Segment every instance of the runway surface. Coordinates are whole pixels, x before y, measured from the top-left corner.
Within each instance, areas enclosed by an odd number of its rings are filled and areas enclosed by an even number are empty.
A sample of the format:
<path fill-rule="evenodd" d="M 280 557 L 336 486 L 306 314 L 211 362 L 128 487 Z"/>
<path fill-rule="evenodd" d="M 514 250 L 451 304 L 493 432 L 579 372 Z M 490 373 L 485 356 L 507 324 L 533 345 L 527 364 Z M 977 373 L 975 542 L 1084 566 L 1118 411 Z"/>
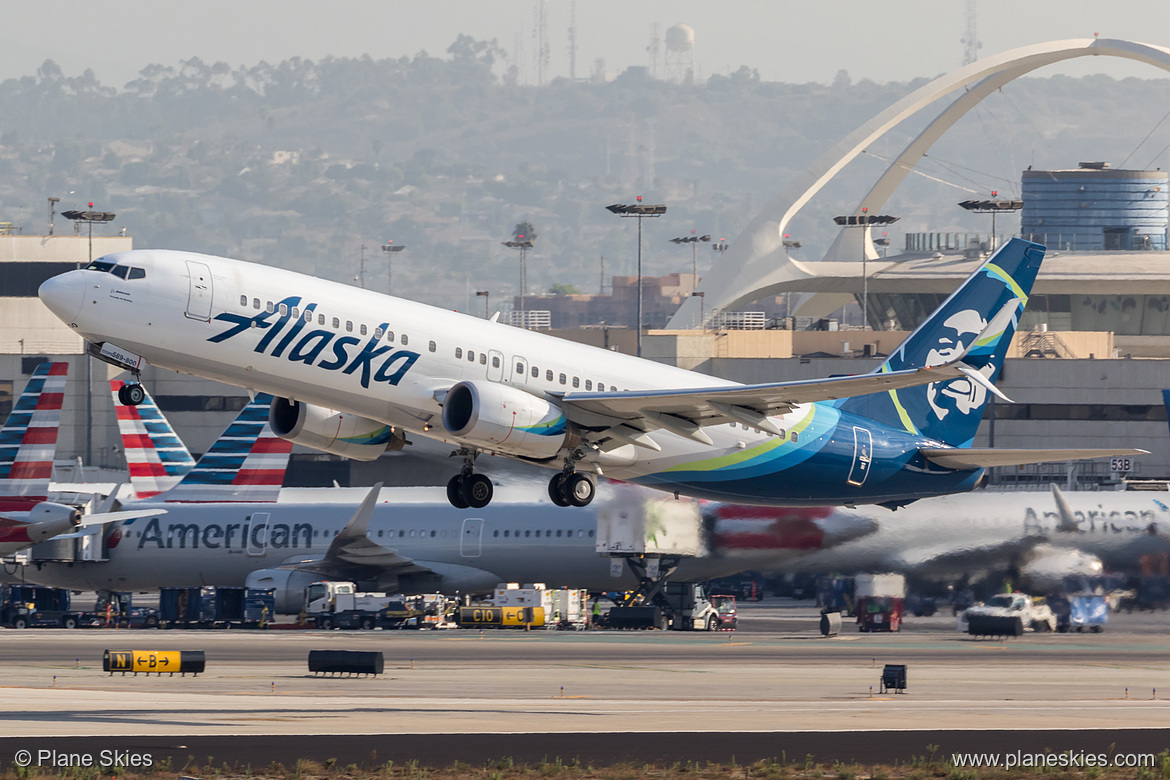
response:
<path fill-rule="evenodd" d="M 309 751 L 314 735 L 355 735 L 355 754 L 388 756 L 444 734 L 470 755 L 514 756 L 537 750 L 567 758 L 602 734 L 616 757 L 620 743 L 640 756 L 695 754 L 694 760 L 708 760 L 711 750 L 744 760 L 749 753 L 770 756 L 813 744 L 872 755 L 891 750 L 907 760 L 945 737 L 989 743 L 988 730 L 1058 730 L 1052 739 L 1083 747 L 1088 737 L 1062 738 L 1059 729 L 1134 729 L 1102 736 L 1127 751 L 1118 736 L 1170 746 L 1165 733 L 1148 729 L 1170 723 L 1170 658 L 1165 649 L 1166 615 L 1116 615 L 1104 634 L 1030 635 L 1004 642 L 971 639 L 956 632 L 952 617 L 910 618 L 903 633 L 891 635 L 846 633 L 833 639 L 819 637 L 815 609 L 777 601 L 743 607 L 743 630 L 735 633 L 483 631 L 407 632 L 326 632 L 63 630 L 0 631 L 4 694 L 0 706 L 0 761 L 34 737 L 141 739 L 159 737 L 172 746 L 207 739 L 224 750 Z M 100 670 L 105 650 L 205 650 L 208 670 L 198 677 L 108 676 Z M 385 674 L 376 678 L 314 677 L 306 671 L 311 649 L 379 650 L 385 655 Z M 908 664 L 907 693 L 879 695 L 880 670 L 884 663 Z M 682 737 L 688 732 L 727 733 L 716 743 Z M 856 739 L 807 733 L 854 731 Z"/>

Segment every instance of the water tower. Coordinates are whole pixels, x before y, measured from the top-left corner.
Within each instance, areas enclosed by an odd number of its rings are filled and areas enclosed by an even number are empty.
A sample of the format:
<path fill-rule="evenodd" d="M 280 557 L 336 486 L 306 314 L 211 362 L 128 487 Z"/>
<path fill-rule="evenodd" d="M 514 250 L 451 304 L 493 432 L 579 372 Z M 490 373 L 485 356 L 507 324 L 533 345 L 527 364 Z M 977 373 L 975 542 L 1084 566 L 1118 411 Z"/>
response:
<path fill-rule="evenodd" d="M 665 39 L 666 47 L 665 76 L 667 80 L 678 83 L 684 82 L 689 83 L 694 80 L 695 62 L 694 57 L 694 46 L 695 34 L 693 28 L 680 24 L 673 26 L 667 30 Z"/>

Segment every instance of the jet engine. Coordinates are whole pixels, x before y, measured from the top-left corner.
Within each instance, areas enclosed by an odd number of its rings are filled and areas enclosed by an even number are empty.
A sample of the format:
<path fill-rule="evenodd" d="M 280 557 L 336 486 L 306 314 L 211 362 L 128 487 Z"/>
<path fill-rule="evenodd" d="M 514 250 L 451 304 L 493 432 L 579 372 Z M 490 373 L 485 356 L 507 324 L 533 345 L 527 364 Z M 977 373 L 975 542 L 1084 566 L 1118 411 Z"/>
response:
<path fill-rule="evenodd" d="M 300 612 L 304 605 L 305 589 L 309 585 L 329 578 L 317 573 L 301 569 L 287 568 L 273 568 L 253 571 L 247 576 L 245 584 L 248 589 L 274 589 L 274 609 L 278 614 L 295 614 Z"/>
<path fill-rule="evenodd" d="M 1104 569 L 1102 562 L 1097 556 L 1073 548 L 1059 548 L 1048 545 L 1038 545 L 1030 556 L 1019 568 L 1020 580 L 1035 592 L 1054 592 L 1060 590 L 1066 577 L 1092 577 L 1100 575 Z"/>
<path fill-rule="evenodd" d="M 269 423 L 272 430 L 279 437 L 308 447 L 356 460 L 367 461 L 376 460 L 383 452 L 400 450 L 406 444 L 405 435 L 391 426 L 363 417 L 279 397 L 272 400 L 269 412 Z"/>
<path fill-rule="evenodd" d="M 28 523 L 27 532 L 31 541 L 38 542 L 69 531 L 73 529 L 81 523 L 82 515 L 81 509 L 53 502 L 42 502 L 35 505 L 28 513 Z"/>
<path fill-rule="evenodd" d="M 444 427 L 454 437 L 483 448 L 534 459 L 551 459 L 569 443 L 569 426 L 560 408 L 550 402 L 508 385 L 484 381 L 472 380 L 458 383 L 448 390 L 443 403 L 442 419 Z"/>

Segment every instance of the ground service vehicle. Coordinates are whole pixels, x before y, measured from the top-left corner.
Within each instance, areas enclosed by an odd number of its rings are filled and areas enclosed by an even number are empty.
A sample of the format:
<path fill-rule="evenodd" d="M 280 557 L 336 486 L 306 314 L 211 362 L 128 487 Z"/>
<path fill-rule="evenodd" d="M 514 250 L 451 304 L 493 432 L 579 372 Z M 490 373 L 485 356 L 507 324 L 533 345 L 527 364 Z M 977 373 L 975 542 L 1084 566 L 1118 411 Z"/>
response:
<path fill-rule="evenodd" d="M 152 608 L 132 605 L 132 593 L 103 591 L 99 594 L 93 611 L 84 613 L 78 618 L 82 627 L 103 628 L 110 627 L 125 628 L 158 628 L 160 624 L 159 610 Z"/>
<path fill-rule="evenodd" d="M 856 619 L 859 631 L 899 631 L 903 617 L 905 586 L 905 578 L 898 574 L 864 574 L 854 577 L 854 588 Z"/>
<path fill-rule="evenodd" d="M 8 627 L 21 629 L 28 627 L 54 627 L 75 628 L 78 624 L 78 614 L 70 611 L 70 594 L 69 590 L 27 585 L 5 585 L 0 590 L 0 624 Z"/>
<path fill-rule="evenodd" d="M 1057 624 L 1057 617 L 1048 605 L 1022 593 L 996 594 L 983 604 L 970 607 L 965 614 L 968 634 L 975 636 L 1020 636 L 1026 629 L 1030 628 L 1037 632 L 1055 631 Z"/>
<path fill-rule="evenodd" d="M 717 630 L 723 625 L 724 619 L 710 597 L 705 584 L 689 582 L 666 582 L 663 587 L 643 597 L 639 603 L 622 605 L 611 608 L 606 618 L 606 626 L 612 628 L 657 628 L 665 630 Z M 734 598 L 726 595 L 719 600 L 726 610 L 726 599 Z"/>
<path fill-rule="evenodd" d="M 585 590 L 565 588 L 549 590 L 544 583 L 527 583 L 522 587 L 517 583 L 499 583 L 489 600 L 474 603 L 458 609 L 456 622 L 462 627 L 480 628 L 485 627 L 533 627 L 551 629 L 582 629 L 587 626 L 588 618 L 587 605 L 588 594 Z"/>
<path fill-rule="evenodd" d="M 260 627 L 274 616 L 274 591 L 270 589 L 251 589 L 239 587 L 214 587 L 160 588 L 159 619 L 164 628 Z"/>
<path fill-rule="evenodd" d="M 318 627 L 324 629 L 425 628 L 435 628 L 444 623 L 447 601 L 442 595 L 432 594 L 412 596 L 392 595 L 381 592 L 359 592 L 355 583 L 342 581 L 320 581 L 306 587 L 304 616 Z"/>

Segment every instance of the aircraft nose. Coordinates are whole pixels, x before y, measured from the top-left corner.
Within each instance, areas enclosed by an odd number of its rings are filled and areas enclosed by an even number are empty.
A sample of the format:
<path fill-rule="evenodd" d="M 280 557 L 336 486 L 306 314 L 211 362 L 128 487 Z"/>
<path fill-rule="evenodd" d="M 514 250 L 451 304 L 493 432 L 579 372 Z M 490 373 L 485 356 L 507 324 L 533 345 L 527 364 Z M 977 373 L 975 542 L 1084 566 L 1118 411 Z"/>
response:
<path fill-rule="evenodd" d="M 47 307 L 66 324 L 75 325 L 84 300 L 85 287 L 84 274 L 80 271 L 70 271 L 47 279 L 39 288 L 38 295 Z"/>

